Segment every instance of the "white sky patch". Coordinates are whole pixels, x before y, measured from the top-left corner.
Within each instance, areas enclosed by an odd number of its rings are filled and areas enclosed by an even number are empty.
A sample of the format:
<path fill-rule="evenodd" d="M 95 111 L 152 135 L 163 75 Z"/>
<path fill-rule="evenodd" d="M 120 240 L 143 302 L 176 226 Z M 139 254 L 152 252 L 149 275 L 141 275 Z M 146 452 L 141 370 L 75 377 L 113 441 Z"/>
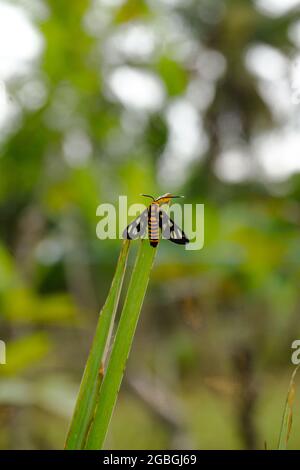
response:
<path fill-rule="evenodd" d="M 154 74 L 140 69 L 126 66 L 123 66 L 116 69 L 111 75 L 109 81 L 110 87 L 115 97 L 121 101 L 127 107 L 140 110 L 155 111 L 161 108 L 165 97 L 165 91 L 162 83 L 158 77 Z"/>
<path fill-rule="evenodd" d="M 16 3 L 25 10 L 29 14 L 31 18 L 44 21 L 45 20 L 49 17 L 50 13 L 50 9 L 47 3 L 46 4 L 47 0 L 18 0 Z"/>
<path fill-rule="evenodd" d="M 199 44 L 192 34 L 190 29 L 181 16 L 176 14 L 172 9 L 164 15 L 163 19 L 156 24 L 155 31 L 158 38 L 158 46 L 160 46 L 162 53 L 166 52 L 171 54 L 171 55 L 174 60 L 184 64 L 190 61 L 190 62 L 194 63 L 199 48 Z"/>
<path fill-rule="evenodd" d="M 106 46 L 108 50 L 107 53 L 108 57 L 113 57 L 117 54 L 136 60 L 146 60 L 150 58 L 154 51 L 156 39 L 154 31 L 149 27 L 141 23 L 134 23 L 127 26 L 125 26 L 119 29 L 117 33 L 110 38 Z"/>
<path fill-rule="evenodd" d="M 98 0 L 99 4 L 101 4 L 108 7 L 117 7 L 122 5 L 125 1 L 126 0 Z"/>
<path fill-rule="evenodd" d="M 200 118 L 197 111 L 189 101 L 185 99 L 178 99 L 170 105 L 167 111 L 167 120 L 170 130 L 170 136 L 171 140 L 170 144 L 176 152 L 181 154 L 186 159 L 193 159 L 198 152 L 201 146 L 200 139 L 200 133 L 201 125 Z"/>
<path fill-rule="evenodd" d="M 292 104 L 294 100 L 293 97 L 294 92 L 291 83 L 291 61 L 278 50 L 267 45 L 260 44 L 250 48 L 247 52 L 245 57 L 246 67 L 258 78 L 258 89 L 261 96 L 273 113 L 274 117 L 279 121 L 284 122 L 291 117 L 294 111 Z"/>
<path fill-rule="evenodd" d="M 186 94 L 189 100 L 202 112 L 206 110 L 211 104 L 215 96 L 215 86 L 213 82 L 200 79 L 201 78 L 197 78 L 190 81 L 188 85 Z"/>
<path fill-rule="evenodd" d="M 50 265 L 54 264 L 59 261 L 62 257 L 64 253 L 64 248 L 62 242 L 58 239 L 49 237 L 49 238 L 40 241 L 36 248 L 35 253 L 36 257 L 40 263 L 46 265 Z"/>
<path fill-rule="evenodd" d="M 220 179 L 230 183 L 239 183 L 244 181 L 248 179 L 252 176 L 253 172 L 253 167 L 251 159 L 247 155 L 242 149 L 237 148 L 227 151 L 223 153 L 217 158 L 215 167 L 215 171 L 217 175 Z"/>
<path fill-rule="evenodd" d="M 25 82 L 18 92 L 18 96 L 24 107 L 30 110 L 36 110 L 43 106 L 47 98 L 47 89 L 45 85 L 42 80 L 35 79 Z"/>
<path fill-rule="evenodd" d="M 165 150 L 161 158 L 160 171 L 160 177 L 163 182 L 167 182 L 171 184 L 178 185 L 182 184 L 187 175 L 187 171 L 192 163 L 207 150 L 208 144 L 208 140 L 202 126 L 202 121 L 196 109 L 188 100 L 183 98 L 175 101 L 170 105 L 167 111 L 167 121 L 169 129 L 169 140 Z"/>
<path fill-rule="evenodd" d="M 90 35 L 94 37 L 101 37 L 106 29 L 110 24 L 112 19 L 112 15 L 110 9 L 103 7 L 99 2 L 95 3 L 95 1 L 91 6 L 86 12 L 82 19 L 82 25 L 84 30 Z"/>
<path fill-rule="evenodd" d="M 288 31 L 288 35 L 291 40 L 296 46 L 300 48 L 300 20 L 296 21 L 290 26 Z"/>
<path fill-rule="evenodd" d="M 197 60 L 196 65 L 199 75 L 208 81 L 214 80 L 218 80 L 224 73 L 226 68 L 226 61 L 224 57 L 220 52 L 214 50 L 204 49 L 199 52 Z"/>
<path fill-rule="evenodd" d="M 0 144 L 4 141 L 7 135 L 10 131 L 12 126 L 14 126 L 18 123 L 18 119 L 20 116 L 20 110 L 18 105 L 10 100 L 8 93 L 6 91 L 5 83 L 0 81 L 0 131 L 1 129 L 0 136 Z"/>
<path fill-rule="evenodd" d="M 9 112 L 9 99 L 5 88 L 5 84 L 2 82 L 0 82 L 0 128 L 2 127 Z"/>
<path fill-rule="evenodd" d="M 22 9 L 0 1 L 0 78 L 7 79 L 24 69 L 26 71 L 31 61 L 42 51 L 42 37 L 33 26 L 26 14 Z"/>
<path fill-rule="evenodd" d="M 277 181 L 283 181 L 294 173 L 300 172 L 300 134 L 299 129 L 291 129 L 287 128 L 280 131 L 274 131 L 259 137 L 254 140 L 253 146 L 257 161 L 266 176 Z"/>
<path fill-rule="evenodd" d="M 282 15 L 286 13 L 292 8 L 296 7 L 300 7 L 300 1 L 298 0 L 256 0 L 256 5 L 259 10 L 266 15 L 274 17 Z"/>
<path fill-rule="evenodd" d="M 90 159 L 92 152 L 92 146 L 89 138 L 81 129 L 69 131 L 64 139 L 63 146 L 64 156 L 66 161 L 70 166 L 75 167 L 81 167 L 86 165 Z"/>
<path fill-rule="evenodd" d="M 19 73 L 29 73 L 32 61 L 40 54 L 43 46 L 42 37 L 34 27 L 26 14 L 22 8 L 0 1 L 0 126 L 3 138 L 4 137 L 17 117 L 19 111 L 19 107 L 11 101 L 6 91 L 5 82 L 14 76 Z"/>
<path fill-rule="evenodd" d="M 292 103 L 295 104 L 299 104 L 300 102 L 300 55 L 297 56 L 292 62 L 290 69 L 290 82 L 292 97 Z"/>
<path fill-rule="evenodd" d="M 293 95 L 290 84 L 288 78 L 272 82 L 261 81 L 258 86 L 260 94 L 269 107 L 272 111 L 274 116 L 283 123 L 292 115 L 293 109 L 292 103 L 293 99 Z"/>
<path fill-rule="evenodd" d="M 257 44 L 249 49 L 246 54 L 245 61 L 246 59 L 246 65 L 249 70 L 261 79 L 266 80 L 272 81 L 280 79 L 286 74 L 289 62 L 287 58 L 278 50 L 270 46 L 263 44 Z"/>
<path fill-rule="evenodd" d="M 184 3 L 186 4 L 191 2 L 189 1 L 191 0 L 160 0 L 160 2 L 167 5 L 171 7 L 175 7 L 180 5 Z"/>
<path fill-rule="evenodd" d="M 248 50 L 245 58 L 248 69 L 258 77 L 258 89 L 260 94 L 271 110 L 280 128 L 255 138 L 253 144 L 254 154 L 259 167 L 267 178 L 277 181 L 283 181 L 293 174 L 300 171 L 300 130 L 297 125 L 299 118 L 299 107 L 294 105 L 300 102 L 300 62 L 298 57 L 292 61 L 276 49 L 263 44 L 255 46 Z"/>

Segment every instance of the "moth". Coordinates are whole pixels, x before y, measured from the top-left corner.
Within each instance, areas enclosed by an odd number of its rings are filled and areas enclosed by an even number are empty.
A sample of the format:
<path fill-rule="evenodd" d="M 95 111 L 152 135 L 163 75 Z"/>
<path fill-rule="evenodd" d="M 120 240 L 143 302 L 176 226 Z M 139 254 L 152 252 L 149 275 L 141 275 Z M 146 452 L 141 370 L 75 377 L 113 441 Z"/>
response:
<path fill-rule="evenodd" d="M 167 193 L 155 199 L 152 195 L 141 194 L 141 195 L 152 199 L 152 203 L 131 223 L 126 228 L 123 233 L 123 238 L 131 240 L 143 237 L 146 233 L 147 227 L 150 244 L 154 248 L 158 245 L 161 231 L 162 238 L 167 239 L 174 243 L 182 245 L 189 243 L 189 240 L 182 229 L 171 219 L 168 216 L 161 206 L 169 203 L 171 199 L 184 197 L 182 196 L 175 196 L 170 193 Z"/>

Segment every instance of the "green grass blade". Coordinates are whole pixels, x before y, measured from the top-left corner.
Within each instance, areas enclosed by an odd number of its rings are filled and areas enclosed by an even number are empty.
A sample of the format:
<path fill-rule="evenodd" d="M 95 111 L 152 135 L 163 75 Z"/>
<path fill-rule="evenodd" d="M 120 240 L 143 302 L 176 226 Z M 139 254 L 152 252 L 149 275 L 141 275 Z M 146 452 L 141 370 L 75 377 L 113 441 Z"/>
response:
<path fill-rule="evenodd" d="M 298 370 L 299 366 L 293 372 L 289 386 L 286 402 L 283 415 L 280 433 L 278 446 L 278 450 L 286 450 L 291 430 L 292 424 L 293 409 L 293 405 L 295 397 L 296 386 L 295 385 L 295 377 Z"/>
<path fill-rule="evenodd" d="M 76 404 L 65 447 L 67 449 L 83 449 L 89 427 L 94 413 L 98 393 L 102 378 L 101 370 L 102 371 L 111 335 L 112 329 L 122 287 L 128 255 L 129 247 L 129 240 L 123 241 L 123 243 L 116 270 L 108 296 L 100 314 L 92 346 L 84 372 Z"/>
<path fill-rule="evenodd" d="M 97 407 L 91 427 L 87 438 L 86 449 L 98 449 L 102 448 L 107 432 L 122 380 L 127 360 L 133 340 L 134 335 L 140 312 L 147 287 L 151 269 L 155 255 L 157 250 L 151 247 L 148 240 L 142 240 L 139 249 L 129 285 L 120 320 L 106 371 L 100 388 Z"/>

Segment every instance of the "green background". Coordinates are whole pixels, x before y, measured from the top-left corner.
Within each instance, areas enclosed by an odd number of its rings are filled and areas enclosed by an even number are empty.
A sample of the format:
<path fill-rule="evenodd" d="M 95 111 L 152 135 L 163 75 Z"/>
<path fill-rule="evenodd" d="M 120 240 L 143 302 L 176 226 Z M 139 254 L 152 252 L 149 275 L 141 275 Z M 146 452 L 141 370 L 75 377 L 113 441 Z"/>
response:
<path fill-rule="evenodd" d="M 171 448 L 234 449 L 276 447 L 291 370 L 291 342 L 300 338 L 299 293 L 300 269 L 300 174 L 279 172 L 291 150 L 284 138 L 286 129 L 298 132 L 299 108 L 294 102 L 288 74 L 299 49 L 292 33 L 299 20 L 299 9 L 268 10 L 257 3 L 245 0 L 210 1 L 206 0 L 168 1 L 158 0 L 89 1 L 85 0 L 36 2 L 23 0 L 8 2 L 23 10 L 43 39 L 43 48 L 27 69 L 16 73 L 5 82 L 10 104 L 17 110 L 14 119 L 7 119 L 0 132 L 0 338 L 7 343 L 7 364 L 0 367 L 0 448 L 44 449 L 62 448 L 100 308 L 104 303 L 115 268 L 121 241 L 96 239 L 96 207 L 102 203 L 117 203 L 119 195 L 127 195 L 130 204 L 144 202 L 139 193 L 159 195 L 169 191 L 184 195 L 186 204 L 205 203 L 205 249 L 189 252 L 164 240 L 160 245 L 129 362 L 105 447 L 115 449 L 167 449 Z M 296 397 L 289 448 L 299 449 L 300 421 L 299 401 Z M 267 170 L 258 155 L 275 150 L 278 141 L 283 152 Z M 280 89 L 285 83 L 290 97 L 280 109 Z M 277 61 L 289 64 L 285 71 L 276 74 Z M 271 143 L 259 151 L 259 142 L 271 135 Z M 294 151 L 300 157 L 300 144 Z M 270 51 L 265 60 L 262 51 Z"/>

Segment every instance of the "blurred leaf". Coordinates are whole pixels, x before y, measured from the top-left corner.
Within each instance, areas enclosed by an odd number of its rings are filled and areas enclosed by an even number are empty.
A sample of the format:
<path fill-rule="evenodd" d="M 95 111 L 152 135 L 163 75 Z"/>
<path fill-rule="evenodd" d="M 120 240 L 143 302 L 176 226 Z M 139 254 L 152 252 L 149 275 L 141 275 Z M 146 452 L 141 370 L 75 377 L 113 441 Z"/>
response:
<path fill-rule="evenodd" d="M 13 263 L 13 259 L 12 258 L 6 249 L 4 245 L 0 244 L 0 292 L 4 291 L 11 285 L 13 278 L 15 274 Z"/>
<path fill-rule="evenodd" d="M 0 405 L 23 406 L 38 406 L 49 412 L 66 418 L 70 417 L 73 409 L 77 389 L 76 384 L 71 383 L 69 379 L 63 376 L 57 375 L 47 377 L 37 381 L 28 380 L 17 378 L 1 378 L 0 397 Z"/>
<path fill-rule="evenodd" d="M 68 294 L 58 294 L 38 296 L 26 288 L 21 288 L 10 290 L 6 293 L 4 300 L 4 314 L 6 318 L 16 322 L 25 323 L 60 324 L 68 323 L 71 320 L 75 320 L 78 313 L 78 309 Z"/>
<path fill-rule="evenodd" d="M 157 70 L 167 89 L 169 96 L 176 96 L 184 93 L 188 82 L 188 76 L 186 71 L 183 66 L 174 60 L 167 56 L 161 56 L 157 65 Z"/>
<path fill-rule="evenodd" d="M 147 3 L 143 0 L 126 0 L 117 11 L 115 18 L 116 23 L 123 23 L 131 21 L 142 17 L 146 17 L 150 14 L 150 10 Z"/>
<path fill-rule="evenodd" d="M 12 341 L 7 344 L 6 360 L 7 362 L 5 366 L 1 367 L 0 371 L 1 375 L 7 376 L 20 374 L 25 370 L 30 368 L 43 359 L 50 350 L 51 344 L 46 333 L 34 333 Z"/>

